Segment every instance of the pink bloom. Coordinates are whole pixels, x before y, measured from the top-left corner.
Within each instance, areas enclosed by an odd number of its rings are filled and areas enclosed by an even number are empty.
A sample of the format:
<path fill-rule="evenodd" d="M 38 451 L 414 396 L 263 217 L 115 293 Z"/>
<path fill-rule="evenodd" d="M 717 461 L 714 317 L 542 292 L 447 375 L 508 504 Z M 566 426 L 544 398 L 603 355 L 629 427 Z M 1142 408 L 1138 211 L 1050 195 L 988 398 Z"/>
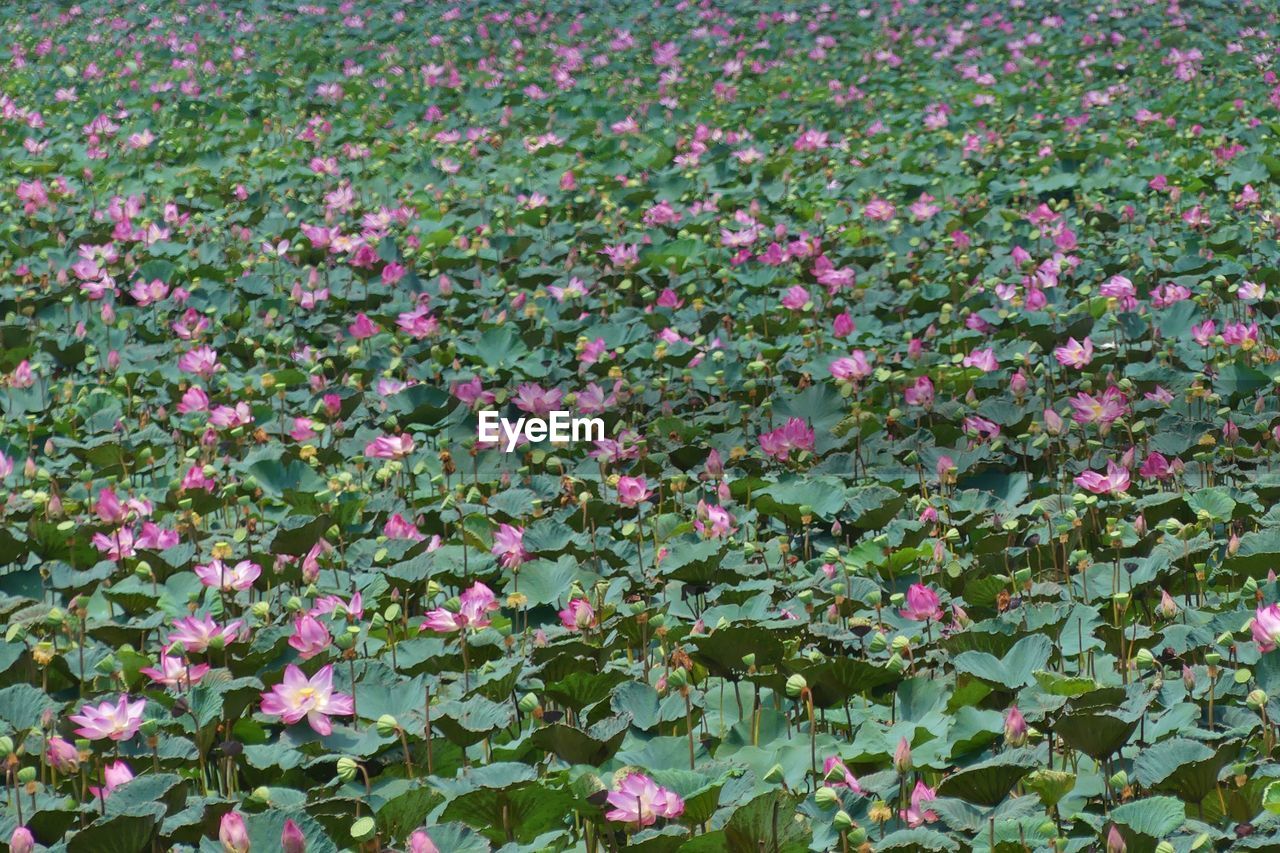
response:
<path fill-rule="evenodd" d="M 1078 369 L 1085 367 L 1091 362 L 1093 354 L 1093 347 L 1090 338 L 1086 336 L 1083 342 L 1078 342 L 1073 338 L 1069 338 L 1067 345 L 1055 349 L 1054 354 L 1059 364 Z"/>
<path fill-rule="evenodd" d="M 402 434 L 398 436 L 381 436 L 368 444 L 363 452 L 366 457 L 393 460 L 403 459 L 415 450 L 415 443 L 410 436 Z"/>
<path fill-rule="evenodd" d="M 850 314 L 846 311 L 837 316 L 833 322 L 833 335 L 838 338 L 844 338 L 856 331 L 856 326 Z"/>
<path fill-rule="evenodd" d="M 896 212 L 894 205 L 884 199 L 876 197 L 872 199 L 865 207 L 863 213 L 864 217 L 873 221 L 887 221 L 892 219 Z"/>
<path fill-rule="evenodd" d="M 62 738 L 54 736 L 49 739 L 47 745 L 45 753 L 45 760 L 48 765 L 64 775 L 75 773 L 80 767 L 79 751 L 75 745 Z"/>
<path fill-rule="evenodd" d="M 313 730 L 322 736 L 331 734 L 332 728 L 329 716 L 351 716 L 354 712 L 352 698 L 345 694 L 334 692 L 332 684 L 333 665 L 325 665 L 310 680 L 297 665 L 290 664 L 286 668 L 283 682 L 262 695 L 261 712 L 271 716 L 280 716 L 286 724 L 294 724 L 305 717 Z"/>
<path fill-rule="evenodd" d="M 1148 479 L 1165 480 L 1173 476 L 1174 472 L 1167 459 L 1162 454 L 1153 451 L 1148 455 L 1139 469 L 1140 475 Z"/>
<path fill-rule="evenodd" d="M 332 641 L 328 628 L 319 620 L 309 614 L 303 614 L 295 622 L 293 633 L 288 640 L 288 644 L 299 652 L 300 659 L 307 660 L 321 653 L 328 648 Z"/>
<path fill-rule="evenodd" d="M 805 305 L 812 305 L 812 298 L 808 291 L 801 285 L 794 285 L 785 292 L 781 301 L 782 306 L 793 311 L 800 311 L 805 310 Z"/>
<path fill-rule="evenodd" d="M 906 822 L 909 827 L 915 828 L 925 823 L 937 820 L 936 813 L 925 808 L 924 804 L 937 798 L 934 790 L 926 786 L 922 781 L 918 781 L 912 793 L 909 808 L 904 810 L 900 810 L 900 818 Z"/>
<path fill-rule="evenodd" d="M 1078 394 L 1070 399 L 1071 404 L 1075 411 L 1073 417 L 1079 423 L 1096 423 L 1100 425 L 1108 425 L 1128 413 L 1127 399 L 1117 387 L 1111 386 L 1099 397 L 1083 393 Z"/>
<path fill-rule="evenodd" d="M 438 608 L 428 613 L 421 628 L 433 630 L 438 633 L 448 633 L 469 628 L 480 629 L 488 626 L 491 621 L 487 616 L 489 612 L 500 609 L 494 594 L 484 583 L 477 582 L 459 597 L 460 607 L 456 613 L 445 608 Z"/>
<path fill-rule="evenodd" d="M 328 614 L 335 614 L 351 621 L 362 619 L 364 612 L 361 592 L 355 592 L 349 602 L 335 595 L 329 595 L 319 598 L 311 611 L 311 615 L 316 616 Z"/>
<path fill-rule="evenodd" d="M 904 774 L 912 768 L 912 758 L 910 744 L 906 738 L 902 736 L 895 750 L 893 757 L 893 767 L 900 774 Z"/>
<path fill-rule="evenodd" d="M 800 418 L 793 417 L 789 419 L 785 425 L 759 436 L 760 447 L 766 454 L 780 461 L 788 461 L 793 451 L 813 451 L 815 443 L 815 432 Z"/>
<path fill-rule="evenodd" d="M 563 626 L 570 631 L 578 631 L 593 627 L 597 624 L 596 615 L 587 598 L 572 598 L 567 606 L 558 612 Z"/>
<path fill-rule="evenodd" d="M 861 794 L 862 790 L 857 780 L 839 757 L 834 755 L 826 757 L 823 767 L 823 776 L 828 786 L 835 787 L 847 787 L 851 792 Z M 840 776 L 836 779 L 832 780 L 833 771 Z"/>
<path fill-rule="evenodd" d="M 916 379 L 915 383 L 904 391 L 904 398 L 907 404 L 927 408 L 933 403 L 935 392 L 934 385 L 929 377 L 921 376 Z"/>
<path fill-rule="evenodd" d="M 141 673 L 149 676 L 153 682 L 170 687 L 187 687 L 198 683 L 210 669 L 209 664 L 190 665 L 180 657 L 162 654 L 160 658 L 160 668 L 150 667 L 139 669 Z"/>
<path fill-rule="evenodd" d="M 558 389 L 545 390 L 535 383 L 523 383 L 518 386 L 516 394 L 512 401 L 518 409 L 544 418 L 551 412 L 559 409 L 564 393 Z"/>
<path fill-rule="evenodd" d="M 203 653 L 211 647 L 220 648 L 224 645 L 238 640 L 242 622 L 237 620 L 220 627 L 208 614 L 199 617 L 191 616 L 178 619 L 174 622 L 175 630 L 168 634 L 167 644 L 180 643 L 188 653 Z"/>
<path fill-rule="evenodd" d="M 501 523 L 494 535 L 494 543 L 490 552 L 499 559 L 499 563 L 505 568 L 512 569 L 517 567 L 528 560 L 529 556 L 523 547 L 524 527 Z"/>
<path fill-rule="evenodd" d="M 407 853 L 441 853 L 439 849 L 433 842 L 426 831 L 420 829 L 413 832 L 408 840 L 408 849 Z"/>
<path fill-rule="evenodd" d="M 984 372 L 991 372 L 998 369 L 998 362 L 991 348 L 975 350 L 965 356 L 962 363 L 964 367 L 976 367 Z"/>
<path fill-rule="evenodd" d="M 208 346 L 200 346 L 180 356 L 178 364 L 179 369 L 185 372 L 204 377 L 210 377 L 219 367 L 217 352 Z"/>
<path fill-rule="evenodd" d="M 1112 824 L 1108 832 L 1106 840 L 1106 853 L 1126 853 L 1127 846 L 1122 835 L 1115 824 Z"/>
<path fill-rule="evenodd" d="M 104 786 L 100 788 L 90 785 L 90 792 L 96 797 L 100 797 L 105 801 L 116 788 L 132 780 L 134 775 L 129 767 L 122 761 L 117 761 L 103 768 L 103 776 Z"/>
<path fill-rule="evenodd" d="M 195 572 L 205 586 L 221 589 L 225 591 L 241 591 L 250 588 L 261 574 L 261 566 L 246 560 L 239 561 L 234 567 L 228 568 L 223 561 L 215 559 L 208 564 L 195 566 Z"/>
<path fill-rule="evenodd" d="M 11 835 L 8 845 L 10 853 L 33 853 L 35 845 L 34 836 L 25 826 L 17 826 Z"/>
<path fill-rule="evenodd" d="M 616 790 L 608 793 L 607 802 L 614 808 L 604 815 L 609 820 L 645 827 L 653 825 L 660 818 L 677 818 L 684 812 L 684 803 L 681 797 L 672 791 L 659 786 L 649 777 L 640 773 L 632 772 L 623 779 Z"/>
<path fill-rule="evenodd" d="M 145 698 L 130 704 L 127 695 L 122 694 L 116 703 L 106 701 L 96 706 L 84 705 L 79 714 L 69 716 L 70 720 L 81 725 L 74 731 L 83 737 L 95 740 L 106 738 L 116 741 L 123 741 L 132 738 L 141 725 L 146 703 Z"/>
<path fill-rule="evenodd" d="M 862 350 L 854 350 L 850 356 L 838 358 L 830 364 L 829 369 L 832 376 L 839 380 L 849 382 L 861 380 L 871 375 L 872 371 L 865 354 Z"/>
<path fill-rule="evenodd" d="M 1128 469 L 1108 460 L 1106 475 L 1090 470 L 1084 472 L 1076 477 L 1074 482 L 1080 487 L 1096 494 L 1114 494 L 1127 491 L 1130 484 L 1130 477 Z"/>
<path fill-rule="evenodd" d="M 1028 729 L 1025 719 L 1017 707 L 1013 704 L 1006 714 L 1004 722 L 1004 734 L 1006 742 L 1011 746 L 1016 747 L 1022 746 L 1026 742 Z"/>
<path fill-rule="evenodd" d="M 906 607 L 900 610 L 901 616 L 914 621 L 939 620 L 942 616 L 939 596 L 925 585 L 917 583 L 910 586 L 906 595 Z"/>
<path fill-rule="evenodd" d="M 241 815 L 237 812 L 231 811 L 223 815 L 220 821 L 219 832 L 219 840 L 222 844 L 224 853 L 250 853 L 250 841 L 247 828 Z"/>
<path fill-rule="evenodd" d="M 735 530 L 733 516 L 721 506 L 707 504 L 704 500 L 699 500 L 696 510 L 694 525 L 700 535 L 710 538 L 722 537 L 732 534 Z"/>
<path fill-rule="evenodd" d="M 1264 607 L 1258 606 L 1251 628 L 1253 638 L 1262 653 L 1274 650 L 1280 642 L 1280 605 L 1272 604 Z"/>
<path fill-rule="evenodd" d="M 418 529 L 415 524 L 407 520 L 398 512 L 389 517 L 383 528 L 383 535 L 392 540 L 420 541 L 426 537 Z"/>
<path fill-rule="evenodd" d="M 621 476 L 618 481 L 617 486 L 619 501 L 625 506 L 636 506 L 647 499 L 652 495 L 652 490 L 648 489 L 646 480 L 643 476 L 638 478 L 626 476 Z"/>

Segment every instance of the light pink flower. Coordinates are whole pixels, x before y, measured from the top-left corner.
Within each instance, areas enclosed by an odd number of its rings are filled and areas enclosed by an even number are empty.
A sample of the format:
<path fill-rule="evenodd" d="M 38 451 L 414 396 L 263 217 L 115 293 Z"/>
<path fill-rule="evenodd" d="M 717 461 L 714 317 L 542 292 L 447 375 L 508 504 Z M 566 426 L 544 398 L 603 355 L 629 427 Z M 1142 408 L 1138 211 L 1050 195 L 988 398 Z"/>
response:
<path fill-rule="evenodd" d="M 604 815 L 609 820 L 645 827 L 653 825 L 660 818 L 677 818 L 684 812 L 684 803 L 681 797 L 670 790 L 660 787 L 649 776 L 634 772 L 627 775 L 620 783 L 618 789 L 610 792 L 606 801 L 614 808 Z"/>
<path fill-rule="evenodd" d="M 477 582 L 459 597 L 459 610 L 454 612 L 444 608 L 437 608 L 428 613 L 421 629 L 428 629 L 440 633 L 448 633 L 461 630 L 484 628 L 491 623 L 487 613 L 500 609 L 494 594 L 483 582 Z"/>
<path fill-rule="evenodd" d="M 926 586 L 918 583 L 910 586 L 906 595 L 906 607 L 900 610 L 901 615 L 914 621 L 939 620 L 942 616 L 939 595 Z"/>
<path fill-rule="evenodd" d="M 937 821 L 937 814 L 925 807 L 926 803 L 936 799 L 935 791 L 927 786 L 922 781 L 918 781 L 911 795 L 909 809 L 900 810 L 900 817 L 912 828 L 918 827 L 927 822 Z"/>
<path fill-rule="evenodd" d="M 174 630 L 167 637 L 167 644 L 180 643 L 188 653 L 203 653 L 211 647 L 220 648 L 224 645 L 238 640 L 243 622 L 237 620 L 220 627 L 208 614 L 197 617 L 195 616 L 184 617 L 174 621 Z"/>
<path fill-rule="evenodd" d="M 128 765 L 119 760 L 103 768 L 103 787 L 90 786 L 90 792 L 95 797 L 100 797 L 105 801 L 116 788 L 132 780 L 134 775 Z"/>
<path fill-rule="evenodd" d="M 149 676 L 153 682 L 170 687 L 187 687 L 198 683 L 211 668 L 208 664 L 191 665 L 181 657 L 161 654 L 159 668 L 153 667 L 141 668 L 139 672 Z"/>
<path fill-rule="evenodd" d="M 240 561 L 232 567 L 227 567 L 223 561 L 216 559 L 205 565 L 197 565 L 194 571 L 205 586 L 221 589 L 225 591 L 241 591 L 250 588 L 261 574 L 261 566 L 246 560 Z"/>
<path fill-rule="evenodd" d="M 1251 626 L 1252 636 L 1262 653 L 1274 650 L 1280 642 L 1280 605 L 1272 604 L 1267 606 L 1259 606 L 1256 610 L 1255 617 Z"/>
<path fill-rule="evenodd" d="M 127 694 L 122 694 L 115 703 L 107 701 L 95 706 L 87 705 L 83 706 L 80 713 L 68 716 L 71 721 L 80 724 L 75 733 L 92 740 L 107 738 L 116 741 L 123 741 L 132 738 L 141 725 L 146 704 L 145 698 L 130 704 Z"/>
<path fill-rule="evenodd" d="M 823 776 L 830 787 L 845 787 L 854 793 L 861 794 L 862 790 L 857 780 L 838 756 L 832 755 L 825 759 L 823 767 Z M 840 777 L 832 780 L 833 771 Z"/>
<path fill-rule="evenodd" d="M 593 627 L 597 624 L 596 613 L 587 599 L 579 597 L 571 599 L 567 606 L 558 612 L 563 626 L 570 631 L 578 631 Z"/>
<path fill-rule="evenodd" d="M 415 444 L 411 436 L 403 434 L 398 436 L 381 436 L 368 444 L 363 452 L 366 457 L 393 460 L 403 459 L 415 450 Z"/>
<path fill-rule="evenodd" d="M 1130 475 L 1128 469 L 1112 461 L 1108 461 L 1106 475 L 1090 470 L 1084 472 L 1073 479 L 1077 486 L 1096 494 L 1114 494 L 1126 492 L 1130 484 Z"/>
<path fill-rule="evenodd" d="M 491 553 L 498 558 L 499 562 L 504 568 L 511 569 L 518 567 L 529 559 L 529 554 L 524 550 L 523 545 L 524 527 L 501 523 L 494 535 L 494 543 L 491 548 Z"/>
<path fill-rule="evenodd" d="M 1091 362 L 1093 354 L 1093 346 L 1090 338 L 1087 335 L 1082 343 L 1071 337 L 1065 346 L 1056 348 L 1054 352 L 1055 357 L 1059 364 L 1078 369 L 1085 367 Z"/>
<path fill-rule="evenodd" d="M 625 506 L 636 506 L 649 498 L 652 494 L 652 490 L 648 489 L 646 478 L 640 477 L 621 476 L 618 481 L 617 486 L 619 501 Z"/>
<path fill-rule="evenodd" d="M 331 644 L 332 638 L 328 629 L 321 621 L 309 614 L 303 614 L 295 620 L 293 633 L 289 638 L 288 643 L 291 647 L 298 651 L 300 659 L 307 660 L 325 651 Z"/>
<path fill-rule="evenodd" d="M 293 724 L 305 718 L 313 730 L 321 735 L 329 735 L 333 729 L 329 716 L 350 716 L 355 712 L 352 696 L 335 692 L 332 685 L 333 665 L 326 665 L 309 679 L 298 666 L 291 664 L 286 667 L 283 682 L 262 695 L 261 710 L 264 714 L 281 717 L 286 724 Z"/>
<path fill-rule="evenodd" d="M 224 853 L 250 853 L 250 840 L 247 828 L 241 815 L 235 811 L 229 811 L 222 816 L 219 827 L 219 840 L 222 845 Z"/>

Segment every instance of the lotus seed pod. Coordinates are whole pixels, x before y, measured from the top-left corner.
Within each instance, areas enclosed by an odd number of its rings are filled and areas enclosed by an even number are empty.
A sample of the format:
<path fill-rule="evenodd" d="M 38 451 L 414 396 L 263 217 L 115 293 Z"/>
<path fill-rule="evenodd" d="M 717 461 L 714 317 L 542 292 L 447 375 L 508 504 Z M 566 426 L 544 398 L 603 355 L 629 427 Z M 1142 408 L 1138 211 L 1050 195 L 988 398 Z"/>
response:
<path fill-rule="evenodd" d="M 870 651 L 877 653 L 884 651 L 888 645 L 888 641 L 886 637 L 883 633 L 878 631 L 871 638 L 869 645 Z"/>
<path fill-rule="evenodd" d="M 354 759 L 345 756 L 340 758 L 337 763 L 337 774 L 339 779 L 344 782 L 349 782 L 355 779 L 358 772 L 358 764 Z"/>
<path fill-rule="evenodd" d="M 1221 655 L 1216 652 L 1209 652 L 1205 654 L 1205 661 L 1208 666 L 1215 667 L 1221 662 Z"/>
<path fill-rule="evenodd" d="M 763 778 L 766 783 L 775 784 L 781 781 L 785 778 L 785 773 L 784 769 L 780 763 L 775 763 L 766 773 Z"/>
<path fill-rule="evenodd" d="M 252 790 L 249 796 L 249 800 L 262 804 L 268 804 L 270 801 L 270 791 L 268 787 L 264 786 L 260 786 Z"/>
<path fill-rule="evenodd" d="M 895 654 L 899 654 L 905 652 L 909 649 L 911 644 L 909 638 L 902 635 L 894 636 L 892 643 L 892 648 Z"/>
<path fill-rule="evenodd" d="M 376 726 L 379 736 L 388 737 L 396 735 L 399 730 L 399 724 L 395 717 L 389 714 L 383 714 L 376 720 Z"/>
<path fill-rule="evenodd" d="M 1255 689 L 1247 695 L 1246 702 L 1249 708 L 1255 711 L 1262 709 L 1267 704 L 1268 698 L 1267 693 L 1261 689 Z"/>
<path fill-rule="evenodd" d="M 29 784 L 35 781 L 37 777 L 37 768 L 33 766 L 27 766 L 18 770 L 17 775 L 17 779 L 20 784 L 25 785 Z"/>
<path fill-rule="evenodd" d="M 818 788 L 815 797 L 818 806 L 825 809 L 836 805 L 839 801 L 838 793 L 831 787 L 825 785 Z"/>
<path fill-rule="evenodd" d="M 886 668 L 900 674 L 906 670 L 908 665 L 906 661 L 895 652 L 886 663 Z"/>
<path fill-rule="evenodd" d="M 797 673 L 790 676 L 786 682 L 786 693 L 791 698 L 798 698 L 808 687 L 805 677 Z"/>
<path fill-rule="evenodd" d="M 1136 660 L 1137 666 L 1141 669 L 1148 669 L 1154 666 L 1155 662 L 1154 656 L 1150 650 L 1146 648 L 1140 648 L 1136 655 Z"/>
<path fill-rule="evenodd" d="M 667 679 L 668 688 L 679 689 L 687 686 L 689 679 L 688 671 L 683 667 L 677 667 L 668 674 Z"/>
<path fill-rule="evenodd" d="M 1176 849 L 1173 844 L 1167 841 L 1162 841 L 1155 847 L 1155 853 L 1175 853 Z"/>
<path fill-rule="evenodd" d="M 352 825 L 350 829 L 350 834 L 352 838 L 358 841 L 365 841 L 372 838 L 376 830 L 376 823 L 374 818 L 369 816 L 365 816 L 356 820 Z"/>
<path fill-rule="evenodd" d="M 1128 785 L 1128 779 L 1126 771 L 1120 770 L 1111 776 L 1109 782 L 1112 789 L 1116 790 L 1120 790 L 1124 788 Z"/>
<path fill-rule="evenodd" d="M 852 818 L 845 810 L 841 809 L 836 812 L 832 822 L 838 831 L 844 831 L 853 828 L 854 823 Z"/>
<path fill-rule="evenodd" d="M 866 842 L 867 838 L 866 830 L 861 827 L 854 825 L 848 832 L 848 840 L 851 846 L 856 847 L 860 847 Z"/>
<path fill-rule="evenodd" d="M 259 620 L 266 620 L 270 615 L 270 602 L 262 601 L 253 603 L 251 610 L 255 618 Z"/>
<path fill-rule="evenodd" d="M 518 705 L 521 712 L 526 715 L 531 714 L 539 707 L 539 700 L 536 694 L 530 692 L 523 695 L 520 699 Z"/>

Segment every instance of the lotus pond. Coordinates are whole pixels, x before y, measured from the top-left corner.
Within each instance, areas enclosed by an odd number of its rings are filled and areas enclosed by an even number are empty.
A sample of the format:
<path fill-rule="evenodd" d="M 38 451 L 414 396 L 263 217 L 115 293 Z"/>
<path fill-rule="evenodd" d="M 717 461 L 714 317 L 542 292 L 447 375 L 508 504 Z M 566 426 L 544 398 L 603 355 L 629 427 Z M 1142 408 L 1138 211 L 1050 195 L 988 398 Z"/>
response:
<path fill-rule="evenodd" d="M 804 851 L 1280 851 L 1280 349 L 1280 88 L 1274 8 L 1221 2 L 713 3 L 104 2 L 10 4 L 0 58 L 0 768 L 0 843 L 12 851 L 330 851 L 800 853 Z M 478 441 L 480 416 L 599 418 L 605 437 L 568 443 Z"/>

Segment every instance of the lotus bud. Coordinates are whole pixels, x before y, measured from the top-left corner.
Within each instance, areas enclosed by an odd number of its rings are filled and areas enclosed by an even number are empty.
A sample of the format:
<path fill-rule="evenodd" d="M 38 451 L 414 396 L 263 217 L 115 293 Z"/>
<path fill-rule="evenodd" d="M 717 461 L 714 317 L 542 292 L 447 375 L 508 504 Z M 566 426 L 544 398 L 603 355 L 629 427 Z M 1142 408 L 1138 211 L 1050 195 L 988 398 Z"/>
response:
<path fill-rule="evenodd" d="M 10 838 L 8 846 L 10 853 L 31 853 L 35 848 L 35 842 L 32 833 L 25 826 L 19 826 L 13 832 Z"/>
<path fill-rule="evenodd" d="M 801 675 L 797 673 L 789 677 L 786 682 L 786 692 L 789 698 L 798 698 L 807 688 L 807 680 Z"/>
<path fill-rule="evenodd" d="M 835 805 L 839 802 L 839 797 L 836 791 L 828 786 L 824 785 L 819 787 L 815 795 L 816 802 L 819 807 L 825 809 Z"/>
<path fill-rule="evenodd" d="M 1246 703 L 1250 709 L 1257 711 L 1261 709 L 1267 704 L 1268 696 L 1264 690 L 1260 689 L 1255 689 L 1248 694 L 1246 698 Z"/>
<path fill-rule="evenodd" d="M 766 783 L 775 784 L 782 781 L 785 777 L 785 773 L 784 769 L 780 763 L 775 763 L 766 773 L 763 778 Z"/>
<path fill-rule="evenodd" d="M 1187 691 L 1190 692 L 1194 690 L 1196 683 L 1195 673 L 1189 666 L 1184 665 L 1182 669 L 1182 680 Z"/>
<path fill-rule="evenodd" d="M 349 782 L 355 779 L 358 771 L 358 765 L 356 761 L 349 757 L 345 756 L 340 758 L 337 763 L 337 774 L 340 780 L 344 782 Z"/>
<path fill-rule="evenodd" d="M 1025 744 L 1028 734 L 1028 727 L 1025 719 L 1015 704 L 1009 708 L 1004 721 L 1004 732 L 1006 743 L 1016 748 Z"/>
<path fill-rule="evenodd" d="M 1159 612 L 1165 619 L 1171 619 L 1175 617 L 1179 611 L 1177 603 L 1167 591 L 1162 589 L 1161 592 L 1161 601 L 1158 607 Z"/>
<path fill-rule="evenodd" d="M 250 840 L 247 829 L 242 816 L 238 812 L 232 811 L 222 815 L 219 830 L 219 839 L 223 846 L 224 853 L 247 853 L 250 849 Z"/>
<path fill-rule="evenodd" d="M 281 835 L 281 849 L 286 853 L 306 853 L 306 839 L 300 827 L 291 819 L 286 819 Z"/>
<path fill-rule="evenodd" d="M 833 824 L 838 831 L 843 831 L 848 830 L 854 827 L 854 823 L 852 818 L 844 809 L 839 809 L 833 819 Z"/>
<path fill-rule="evenodd" d="M 905 737 L 900 739 L 899 743 L 895 750 L 893 758 L 893 765 L 896 771 L 900 774 L 904 774 L 912 769 L 912 758 L 910 745 Z"/>
<path fill-rule="evenodd" d="M 390 737 L 396 735 L 400 728 L 398 722 L 395 717 L 389 714 L 383 714 L 376 720 L 376 727 L 379 734 L 384 737 Z"/>
<path fill-rule="evenodd" d="M 1117 828 L 1113 823 L 1108 833 L 1106 841 L 1106 853 L 1126 853 L 1126 845 L 1122 836 Z"/>

